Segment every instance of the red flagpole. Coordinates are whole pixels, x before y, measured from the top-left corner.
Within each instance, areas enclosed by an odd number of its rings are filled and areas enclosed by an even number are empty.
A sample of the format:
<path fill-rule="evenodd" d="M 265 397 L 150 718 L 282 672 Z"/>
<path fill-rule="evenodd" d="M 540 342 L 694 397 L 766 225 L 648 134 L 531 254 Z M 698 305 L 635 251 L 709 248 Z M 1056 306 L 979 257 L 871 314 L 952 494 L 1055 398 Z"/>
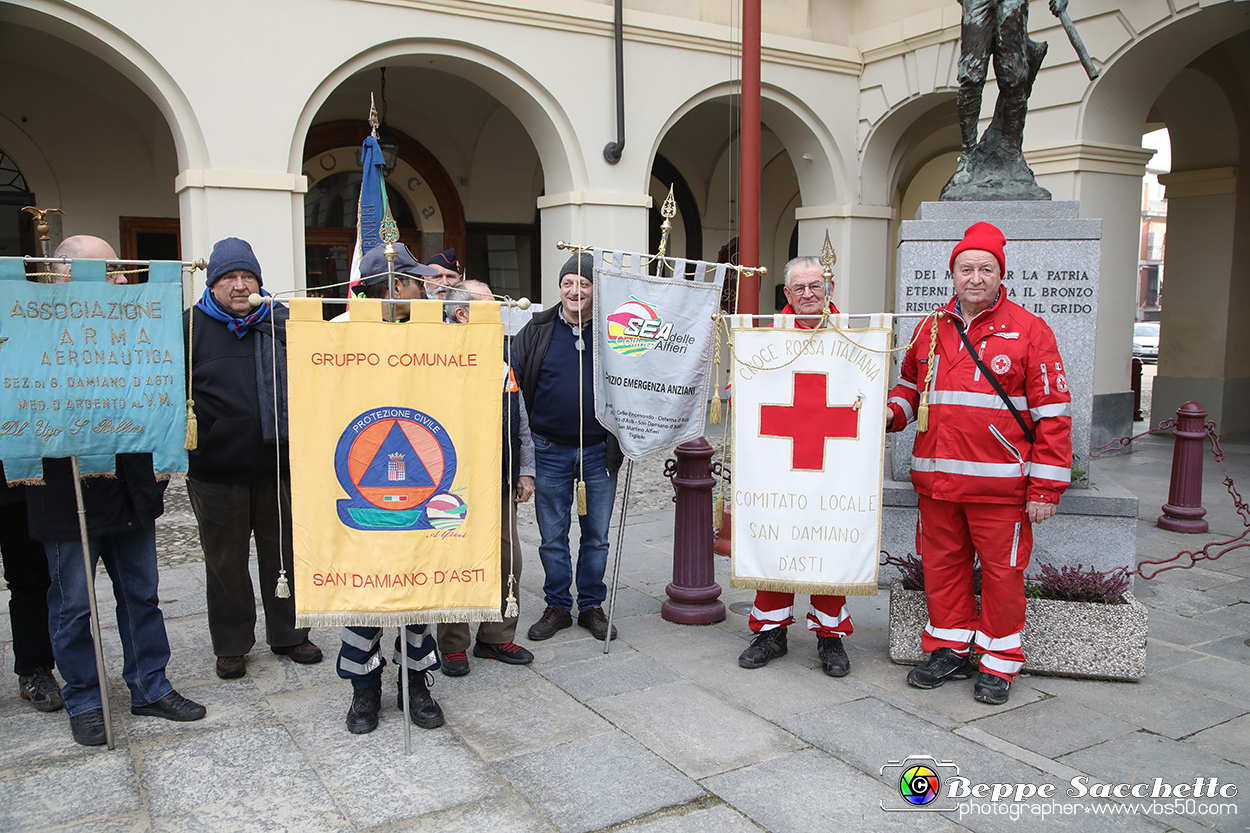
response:
<path fill-rule="evenodd" d="M 741 184 L 739 198 L 739 264 L 743 266 L 759 266 L 761 155 L 760 157 L 761 99 L 761 0 L 743 0 L 742 72 L 740 168 Z M 739 312 L 753 315 L 759 312 L 759 278 L 756 273 L 742 275 L 739 284 Z"/>

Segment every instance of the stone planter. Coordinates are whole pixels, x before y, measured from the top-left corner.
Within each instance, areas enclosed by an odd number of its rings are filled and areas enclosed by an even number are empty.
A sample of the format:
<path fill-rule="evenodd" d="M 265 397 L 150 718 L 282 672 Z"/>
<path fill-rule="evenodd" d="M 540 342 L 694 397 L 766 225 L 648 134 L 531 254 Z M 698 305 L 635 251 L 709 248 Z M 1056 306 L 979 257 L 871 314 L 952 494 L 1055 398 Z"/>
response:
<path fill-rule="evenodd" d="M 1126 591 L 1122 603 L 1112 605 L 1029 599 L 1026 604 L 1026 625 L 1021 637 L 1026 658 L 1025 673 L 1110 680 L 1139 681 L 1144 674 L 1148 620 L 1147 608 Z M 929 619 L 923 591 L 904 590 L 897 579 L 890 586 L 890 613 L 889 649 L 891 661 L 900 664 L 915 665 L 924 662 L 927 656 L 921 651 L 921 632 Z"/>

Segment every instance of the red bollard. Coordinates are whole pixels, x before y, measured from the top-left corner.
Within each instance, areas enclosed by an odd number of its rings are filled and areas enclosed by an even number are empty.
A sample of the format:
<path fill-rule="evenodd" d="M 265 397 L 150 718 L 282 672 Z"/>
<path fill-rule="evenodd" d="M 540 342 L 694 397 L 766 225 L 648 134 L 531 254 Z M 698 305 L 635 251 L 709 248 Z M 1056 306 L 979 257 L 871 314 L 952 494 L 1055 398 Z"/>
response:
<path fill-rule="evenodd" d="M 712 491 L 716 481 L 710 474 L 710 463 L 714 450 L 704 437 L 678 445 L 675 451 L 676 461 L 669 460 L 665 473 L 673 472 L 672 481 L 677 492 L 674 530 L 673 581 L 665 587 L 669 599 L 661 605 L 661 616 L 668 621 L 684 624 L 708 624 L 725 620 L 726 607 L 719 599 L 721 588 L 714 580 L 714 562 L 712 532 Z"/>
<path fill-rule="evenodd" d="M 1187 533 L 1204 533 L 1208 531 L 1208 522 L 1202 518 L 1207 512 L 1201 505 L 1202 491 L 1203 448 L 1206 437 L 1204 422 L 1208 414 L 1199 403 L 1190 401 L 1181 406 L 1177 411 L 1178 424 L 1174 432 L 1175 441 L 1168 503 L 1162 506 L 1163 514 L 1157 520 L 1158 527 L 1172 531 Z"/>
<path fill-rule="evenodd" d="M 1131 389 L 1134 395 L 1133 414 L 1132 421 L 1140 421 L 1144 418 L 1141 407 L 1142 389 L 1142 380 L 1143 364 L 1140 359 L 1134 358 L 1131 364 Z"/>

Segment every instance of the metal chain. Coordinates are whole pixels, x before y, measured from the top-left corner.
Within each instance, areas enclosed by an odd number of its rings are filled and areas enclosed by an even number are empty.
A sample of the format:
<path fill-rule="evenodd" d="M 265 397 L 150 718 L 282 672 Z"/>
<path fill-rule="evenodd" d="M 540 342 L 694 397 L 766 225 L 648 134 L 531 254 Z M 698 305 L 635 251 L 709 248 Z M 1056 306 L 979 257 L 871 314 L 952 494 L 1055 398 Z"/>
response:
<path fill-rule="evenodd" d="M 1135 570 L 1123 571 L 1125 576 L 1139 576 L 1144 580 L 1152 579 L 1162 572 L 1173 569 L 1191 569 L 1200 561 L 1214 561 L 1230 551 L 1250 546 L 1250 540 L 1245 540 L 1250 533 L 1250 506 L 1242 498 L 1225 464 L 1226 455 L 1220 444 L 1215 422 L 1209 421 L 1203 424 L 1215 460 L 1220 463 L 1224 476 L 1224 483 L 1245 528 L 1241 534 L 1226 540 L 1211 542 L 1196 551 L 1183 551 L 1172 557 L 1155 561 L 1141 561 Z M 1148 434 L 1159 433 L 1176 427 L 1178 420 L 1174 418 L 1160 422 L 1158 426 L 1130 437 L 1117 438 L 1091 451 L 1091 459 L 1097 458 L 1108 452 L 1120 450 L 1129 446 L 1132 441 Z M 1172 563 L 1187 556 L 1189 563 Z M 1212 552 L 1215 547 L 1219 551 Z"/>

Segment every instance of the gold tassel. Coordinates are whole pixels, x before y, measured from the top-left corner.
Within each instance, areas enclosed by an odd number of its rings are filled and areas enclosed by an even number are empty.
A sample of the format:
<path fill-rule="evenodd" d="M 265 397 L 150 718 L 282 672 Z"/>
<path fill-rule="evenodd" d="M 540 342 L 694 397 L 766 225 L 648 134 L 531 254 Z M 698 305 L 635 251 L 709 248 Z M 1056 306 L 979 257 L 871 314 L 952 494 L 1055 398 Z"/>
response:
<path fill-rule="evenodd" d="M 711 412 L 710 421 L 712 425 L 717 425 L 721 424 L 722 418 L 722 406 L 719 391 L 715 391 L 711 404 Z"/>
<path fill-rule="evenodd" d="M 724 496 L 718 494 L 715 500 L 714 507 L 713 522 L 718 527 L 723 522 L 724 510 Z"/>
<path fill-rule="evenodd" d="M 584 481 L 578 481 L 576 489 L 576 493 L 577 511 L 579 516 L 583 516 L 587 514 L 587 503 L 586 490 Z"/>
<path fill-rule="evenodd" d="M 291 594 L 288 580 L 284 568 L 280 572 L 275 591 L 275 598 L 283 599 L 290 598 Z"/>
<path fill-rule="evenodd" d="M 184 442 L 184 448 L 189 451 L 196 450 L 198 443 L 198 421 L 194 409 L 194 403 L 193 399 L 187 399 L 187 423 L 186 434 Z"/>
<path fill-rule="evenodd" d="M 933 376 L 937 339 L 937 321 L 943 317 L 943 311 L 938 311 L 930 325 L 930 342 L 927 368 L 916 418 L 917 432 L 927 432 L 929 423 L 929 416 L 928 393 Z"/>
<path fill-rule="evenodd" d="M 519 606 L 514 595 L 510 589 L 506 602 L 504 614 L 504 619 L 512 619 L 519 617 Z M 511 584 L 511 576 L 510 581 Z"/>

